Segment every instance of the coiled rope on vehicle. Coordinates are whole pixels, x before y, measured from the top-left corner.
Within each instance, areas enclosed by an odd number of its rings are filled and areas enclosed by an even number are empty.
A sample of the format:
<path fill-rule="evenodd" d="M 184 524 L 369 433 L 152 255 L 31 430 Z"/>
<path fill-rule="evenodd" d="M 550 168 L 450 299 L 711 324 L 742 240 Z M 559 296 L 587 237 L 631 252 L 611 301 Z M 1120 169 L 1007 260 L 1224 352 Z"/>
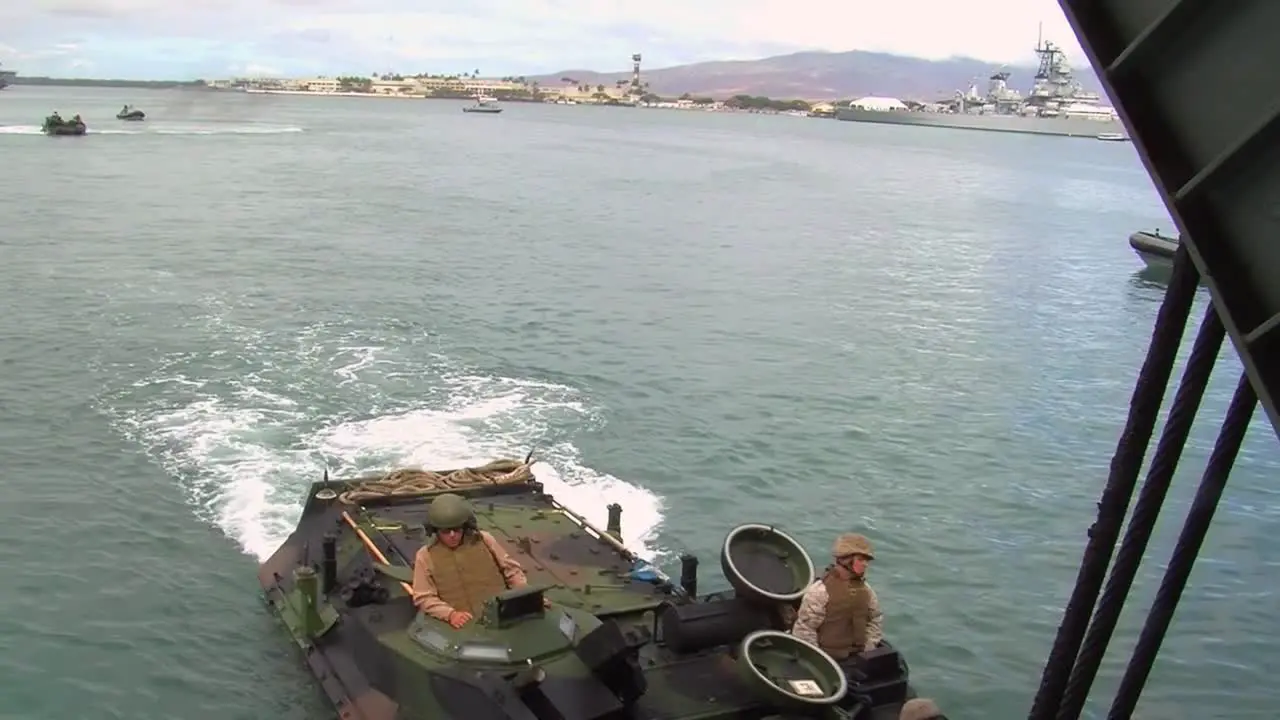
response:
<path fill-rule="evenodd" d="M 389 497 L 412 497 L 429 495 L 452 489 L 463 489 L 484 485 L 507 485 L 531 482 L 534 478 L 531 468 L 531 463 L 508 459 L 494 461 L 479 467 L 442 471 L 405 468 L 393 470 L 384 475 L 353 482 L 349 489 L 339 495 L 340 501 L 346 504 L 356 505 L 370 500 Z"/>

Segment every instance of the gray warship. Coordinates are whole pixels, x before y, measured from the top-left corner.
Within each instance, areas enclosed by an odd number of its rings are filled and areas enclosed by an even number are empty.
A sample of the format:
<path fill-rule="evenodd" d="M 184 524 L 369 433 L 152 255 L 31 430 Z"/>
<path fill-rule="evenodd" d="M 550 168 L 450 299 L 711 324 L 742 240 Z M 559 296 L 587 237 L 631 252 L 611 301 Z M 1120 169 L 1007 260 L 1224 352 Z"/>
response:
<path fill-rule="evenodd" d="M 845 121 L 938 127 L 1046 135 L 1114 139 L 1129 137 L 1114 108 L 1101 104 L 1099 94 L 1084 90 L 1074 78 L 1065 53 L 1053 42 L 1039 41 L 1035 49 L 1040 61 L 1032 89 L 1027 97 L 1008 86 L 1009 73 L 1002 69 L 990 75 L 986 95 L 979 95 L 975 86 L 951 99 L 933 105 L 910 108 L 898 101 L 877 102 L 870 98 L 854 101 L 847 107 L 837 110 L 837 119 Z"/>
<path fill-rule="evenodd" d="M 5 70 L 0 67 L 0 90 L 4 89 L 10 85 L 16 76 L 17 72 Z"/>

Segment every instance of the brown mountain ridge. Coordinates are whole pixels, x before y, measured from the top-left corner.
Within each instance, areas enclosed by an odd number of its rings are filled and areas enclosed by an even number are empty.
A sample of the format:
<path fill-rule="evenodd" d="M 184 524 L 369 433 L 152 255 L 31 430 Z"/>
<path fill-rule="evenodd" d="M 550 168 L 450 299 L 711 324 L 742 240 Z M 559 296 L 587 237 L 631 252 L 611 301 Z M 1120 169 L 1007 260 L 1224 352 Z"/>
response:
<path fill-rule="evenodd" d="M 928 101 L 948 97 L 976 82 L 980 92 L 984 90 L 989 76 L 1002 66 L 970 58 L 935 60 L 856 50 L 845 52 L 810 51 L 746 61 L 714 61 L 641 71 L 653 93 L 672 97 L 684 94 L 725 98 L 740 94 L 771 97 L 778 99 L 833 100 L 873 95 Z M 631 78 L 629 71 L 603 73 L 579 68 L 532 78 L 547 86 L 563 85 L 561 78 L 568 77 L 582 83 L 612 85 L 618 80 Z M 1031 86 L 1036 70 L 1034 65 L 1003 67 L 1010 74 L 1009 85 L 1025 93 Z M 1100 84 L 1088 64 L 1077 58 L 1068 58 L 1074 61 L 1077 78 L 1086 89 L 1101 93 Z"/>

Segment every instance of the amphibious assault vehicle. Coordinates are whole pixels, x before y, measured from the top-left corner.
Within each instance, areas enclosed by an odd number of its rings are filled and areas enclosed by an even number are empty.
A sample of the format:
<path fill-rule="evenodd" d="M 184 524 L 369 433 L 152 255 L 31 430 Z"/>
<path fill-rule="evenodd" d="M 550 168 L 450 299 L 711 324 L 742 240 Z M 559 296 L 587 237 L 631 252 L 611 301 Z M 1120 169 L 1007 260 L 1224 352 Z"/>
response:
<path fill-rule="evenodd" d="M 87 125 L 78 115 L 71 120 L 66 120 L 55 114 L 45 118 L 41 127 L 41 131 L 48 136 L 84 136 L 87 132 Z"/>
<path fill-rule="evenodd" d="M 609 505 L 607 528 L 598 528 L 545 492 L 526 458 L 453 471 L 398 470 L 382 476 L 312 484 L 297 529 L 259 570 L 266 601 L 302 651 L 307 664 L 344 720 L 678 720 L 827 718 L 831 720 L 896 720 L 902 704 L 911 697 L 906 662 L 888 643 L 845 668 L 816 647 L 786 633 L 804 590 L 816 577 L 812 560 L 794 538 L 768 524 L 744 523 L 728 531 L 720 555 L 720 567 L 733 590 L 698 595 L 697 557 L 683 556 L 678 584 L 633 553 L 620 541 L 621 507 Z M 458 629 L 416 611 L 411 599 L 412 559 L 427 539 L 426 510 L 432 498 L 448 491 L 470 499 L 480 529 L 489 531 L 525 569 L 529 585 L 493 597 L 475 619 Z"/>

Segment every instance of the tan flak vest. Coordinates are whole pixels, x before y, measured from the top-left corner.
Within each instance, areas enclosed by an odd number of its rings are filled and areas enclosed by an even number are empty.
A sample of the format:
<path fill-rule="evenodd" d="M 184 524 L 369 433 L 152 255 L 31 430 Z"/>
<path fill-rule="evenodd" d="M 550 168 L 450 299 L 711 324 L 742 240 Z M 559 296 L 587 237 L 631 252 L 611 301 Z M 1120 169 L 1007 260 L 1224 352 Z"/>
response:
<path fill-rule="evenodd" d="M 825 618 L 817 630 L 818 646 L 834 658 L 840 660 L 856 652 L 861 652 L 866 643 L 870 606 L 870 592 L 862 578 L 840 579 L 833 569 L 821 579 L 828 593 Z"/>
<path fill-rule="evenodd" d="M 492 553 L 480 537 L 469 531 L 462 544 L 455 549 L 450 549 L 437 540 L 431 544 L 428 551 L 431 562 L 431 575 L 441 599 L 455 609 L 479 615 L 484 602 L 507 590 L 505 579 Z"/>

